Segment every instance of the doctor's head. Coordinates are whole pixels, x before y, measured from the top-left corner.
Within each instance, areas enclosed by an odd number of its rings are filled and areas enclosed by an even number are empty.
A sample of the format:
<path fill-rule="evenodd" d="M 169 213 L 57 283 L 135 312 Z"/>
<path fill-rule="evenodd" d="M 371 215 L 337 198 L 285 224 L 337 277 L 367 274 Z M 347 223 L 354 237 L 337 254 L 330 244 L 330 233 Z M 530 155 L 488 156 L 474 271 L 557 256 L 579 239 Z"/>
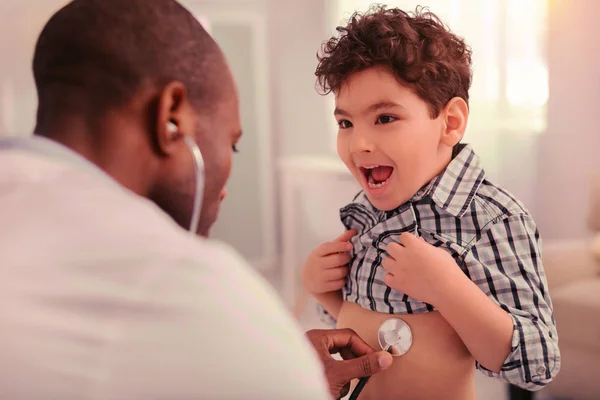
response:
<path fill-rule="evenodd" d="M 218 45 L 191 14 L 174 0 L 74 0 L 56 13 L 43 29 L 35 50 L 33 69 L 39 99 L 36 133 L 63 143 L 95 163 L 128 189 L 153 201 L 183 227 L 189 227 L 196 184 L 193 157 L 183 138 L 186 134 L 198 144 L 204 159 L 206 176 L 202 210 L 198 232 L 206 235 L 216 219 L 231 168 L 232 156 L 241 134 L 237 92 L 230 70 Z"/>

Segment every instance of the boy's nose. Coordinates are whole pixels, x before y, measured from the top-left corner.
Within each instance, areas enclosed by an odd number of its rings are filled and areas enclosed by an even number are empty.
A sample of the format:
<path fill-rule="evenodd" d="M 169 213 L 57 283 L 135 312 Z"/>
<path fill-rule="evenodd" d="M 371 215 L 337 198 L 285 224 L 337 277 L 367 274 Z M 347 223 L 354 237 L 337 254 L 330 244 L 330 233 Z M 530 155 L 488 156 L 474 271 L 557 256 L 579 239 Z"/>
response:
<path fill-rule="evenodd" d="M 352 137 L 350 145 L 350 149 L 352 153 L 374 152 L 374 144 L 370 137 L 368 133 L 355 130 Z"/>

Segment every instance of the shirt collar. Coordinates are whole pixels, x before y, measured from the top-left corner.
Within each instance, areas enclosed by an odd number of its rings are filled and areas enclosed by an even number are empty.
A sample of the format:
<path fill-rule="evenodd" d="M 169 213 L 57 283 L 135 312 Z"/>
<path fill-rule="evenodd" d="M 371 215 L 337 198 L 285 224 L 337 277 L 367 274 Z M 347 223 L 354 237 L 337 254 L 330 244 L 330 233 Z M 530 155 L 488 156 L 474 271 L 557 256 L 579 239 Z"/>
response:
<path fill-rule="evenodd" d="M 410 200 L 415 201 L 428 195 L 430 196 L 437 206 L 447 211 L 456 217 L 462 217 L 469 207 L 475 196 L 480 185 L 485 179 L 485 174 L 478 156 L 475 154 L 470 145 L 461 144 L 456 155 L 442 173 L 417 193 L 416 198 Z"/>

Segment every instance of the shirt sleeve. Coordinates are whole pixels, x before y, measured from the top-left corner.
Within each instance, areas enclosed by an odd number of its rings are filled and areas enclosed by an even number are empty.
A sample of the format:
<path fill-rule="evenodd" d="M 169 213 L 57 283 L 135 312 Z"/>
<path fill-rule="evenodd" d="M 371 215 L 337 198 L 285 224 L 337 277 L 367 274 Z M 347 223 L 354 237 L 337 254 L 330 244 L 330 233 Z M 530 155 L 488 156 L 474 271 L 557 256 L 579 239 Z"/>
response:
<path fill-rule="evenodd" d="M 466 255 L 464 259 L 467 274 L 490 298 L 510 314 L 514 327 L 511 350 L 499 373 L 494 373 L 477 363 L 477 368 L 486 375 L 490 376 L 531 391 L 539 390 L 553 380 L 560 368 L 560 356 L 556 326 L 541 255 L 541 242 L 536 225 L 529 215 L 521 214 L 509 216 L 493 222 L 491 226 L 485 230 Z"/>
<path fill-rule="evenodd" d="M 112 336 L 114 340 L 104 345 L 110 352 L 100 361 L 107 366 L 101 377 L 102 387 L 98 397 L 117 400 L 138 399 L 299 399 L 327 400 L 331 398 L 323 372 L 323 367 L 303 332 L 285 308 L 271 287 L 260 277 L 231 249 L 225 245 L 216 247 L 211 244 L 211 248 L 199 249 L 202 259 L 181 260 L 167 266 L 168 273 L 156 275 L 147 285 L 136 306 L 124 313 Z"/>
<path fill-rule="evenodd" d="M 322 322 L 334 328 L 337 324 L 337 320 L 330 314 L 327 311 L 321 304 L 317 303 L 317 312 L 319 317 Z"/>

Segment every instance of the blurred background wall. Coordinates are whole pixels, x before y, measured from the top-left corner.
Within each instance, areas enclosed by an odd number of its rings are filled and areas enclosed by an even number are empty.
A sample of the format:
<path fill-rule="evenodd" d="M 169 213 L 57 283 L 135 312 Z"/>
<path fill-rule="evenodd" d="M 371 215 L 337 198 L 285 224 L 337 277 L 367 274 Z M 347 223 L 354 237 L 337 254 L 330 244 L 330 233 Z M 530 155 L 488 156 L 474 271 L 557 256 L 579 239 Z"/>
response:
<path fill-rule="evenodd" d="M 413 9 L 417 5 L 429 6 L 472 45 L 474 53 L 474 80 L 471 95 L 471 117 L 465 141 L 470 142 L 480 154 L 489 175 L 519 197 L 536 217 L 545 240 L 585 238 L 588 234 L 585 224 L 589 176 L 600 168 L 600 137 L 597 120 L 600 106 L 600 29 L 597 22 L 600 17 L 600 2 L 593 0 L 390 0 L 388 4 Z M 236 157 L 227 200 L 213 235 L 234 245 L 259 269 L 275 271 L 281 268 L 286 235 L 294 229 L 295 258 L 287 258 L 285 262 L 299 263 L 311 246 L 339 229 L 336 208 L 346 202 L 355 188 L 336 159 L 335 148 L 336 125 L 332 115 L 332 98 L 317 95 L 314 88 L 315 55 L 321 44 L 352 10 L 365 8 L 371 2 L 360 0 L 184 0 L 184 4 L 204 22 L 226 53 L 238 82 L 245 135 L 240 145 L 241 153 Z M 36 101 L 30 65 L 36 38 L 46 19 L 66 1 L 58 0 L 3 0 L 0 4 L 0 135 L 29 135 L 33 129 Z M 313 186 L 286 185 L 294 179 L 288 176 L 303 172 Z M 296 190 L 287 202 L 285 191 Z"/>

